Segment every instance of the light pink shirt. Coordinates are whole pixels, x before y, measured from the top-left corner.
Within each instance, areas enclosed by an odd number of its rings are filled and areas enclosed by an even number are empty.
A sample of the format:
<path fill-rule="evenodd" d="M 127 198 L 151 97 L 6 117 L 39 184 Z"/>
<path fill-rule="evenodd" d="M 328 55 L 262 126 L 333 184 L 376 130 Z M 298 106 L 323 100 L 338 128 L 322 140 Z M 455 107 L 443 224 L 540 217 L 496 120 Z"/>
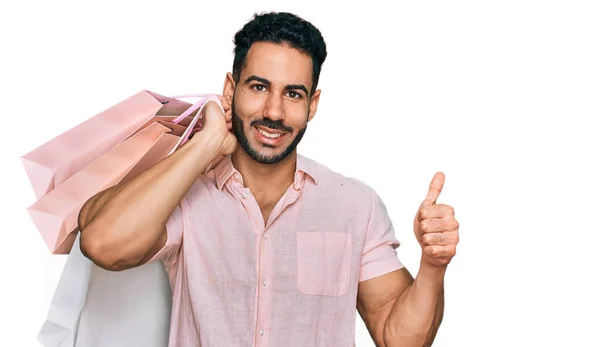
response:
<path fill-rule="evenodd" d="M 393 227 L 382 200 L 372 189 L 356 179 L 345 177 L 305 157 L 298 155 L 294 182 L 273 209 L 265 226 L 260 209 L 250 190 L 244 187 L 240 173 L 233 167 L 230 157 L 225 158 L 219 165 L 196 181 L 169 220 L 167 245 L 152 259 L 162 259 L 170 279 L 173 296 L 169 347 L 204 346 L 208 347 L 229 346 L 284 346 L 337 347 L 354 345 L 358 283 L 404 267 L 395 253 L 399 243 L 395 237 Z"/>

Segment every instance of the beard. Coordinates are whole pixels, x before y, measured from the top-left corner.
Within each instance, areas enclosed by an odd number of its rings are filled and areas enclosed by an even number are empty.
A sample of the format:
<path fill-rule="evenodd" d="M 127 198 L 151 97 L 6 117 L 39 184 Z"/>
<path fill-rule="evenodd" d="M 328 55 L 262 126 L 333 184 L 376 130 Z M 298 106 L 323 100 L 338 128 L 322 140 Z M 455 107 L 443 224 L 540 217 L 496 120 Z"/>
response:
<path fill-rule="evenodd" d="M 232 115 L 232 131 L 237 140 L 240 147 L 255 161 L 262 164 L 274 164 L 279 162 L 286 158 L 294 151 L 304 135 L 307 127 L 306 126 L 300 130 L 290 145 L 288 145 L 282 153 L 275 155 L 264 155 L 250 145 L 248 138 L 244 132 L 244 122 L 237 114 L 235 108 L 235 96 L 232 101 L 231 109 Z M 275 121 L 268 118 L 262 118 L 264 119 L 252 121 L 250 125 L 251 127 L 260 125 L 272 129 L 284 131 L 288 133 L 292 133 L 293 129 L 284 125 L 281 120 Z M 264 147 L 273 148 L 273 146 L 263 145 Z"/>

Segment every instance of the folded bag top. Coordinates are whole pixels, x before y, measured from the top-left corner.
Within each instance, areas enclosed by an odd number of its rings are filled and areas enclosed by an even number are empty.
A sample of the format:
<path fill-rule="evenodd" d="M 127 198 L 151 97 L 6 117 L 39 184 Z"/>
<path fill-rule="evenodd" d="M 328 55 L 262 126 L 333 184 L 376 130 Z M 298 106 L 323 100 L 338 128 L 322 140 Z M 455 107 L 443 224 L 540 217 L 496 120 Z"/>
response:
<path fill-rule="evenodd" d="M 111 107 L 101 112 L 59 135 L 21 157 L 24 166 L 37 199 L 49 192 L 72 175 L 129 137 L 155 116 L 178 117 L 187 112 L 186 117 L 198 109 L 198 103 L 193 105 L 173 97 L 167 97 L 147 90 L 143 90 Z M 211 97 L 212 94 L 195 94 L 181 97 Z"/>
<path fill-rule="evenodd" d="M 200 94 L 204 98 L 192 105 L 185 103 L 186 109 L 169 122 L 163 121 L 154 121 L 147 125 L 143 119 L 141 129 L 132 129 L 133 135 L 101 154 L 94 160 L 67 178 L 53 189 L 39 198 L 33 205 L 28 208 L 29 213 L 52 253 L 57 254 L 64 254 L 69 253 L 76 235 L 78 214 L 84 203 L 94 195 L 124 180 L 131 179 L 149 168 L 167 156 L 171 154 L 185 143 L 200 120 L 203 108 L 208 100 L 214 100 L 222 107 L 217 96 Z M 196 112 L 187 126 L 180 128 L 179 123 Z M 112 137 L 111 133 L 104 133 L 106 137 Z M 148 117 L 155 117 L 156 112 Z"/>

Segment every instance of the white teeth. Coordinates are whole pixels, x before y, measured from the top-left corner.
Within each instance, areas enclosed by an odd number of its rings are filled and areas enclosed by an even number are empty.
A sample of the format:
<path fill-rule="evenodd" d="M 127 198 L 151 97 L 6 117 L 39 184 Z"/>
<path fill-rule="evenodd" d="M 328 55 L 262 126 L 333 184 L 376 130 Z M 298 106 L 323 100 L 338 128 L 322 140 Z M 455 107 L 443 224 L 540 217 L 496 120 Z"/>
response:
<path fill-rule="evenodd" d="M 270 138 L 277 138 L 281 136 L 283 134 L 271 134 L 267 132 L 260 129 L 257 130 L 264 136 Z"/>

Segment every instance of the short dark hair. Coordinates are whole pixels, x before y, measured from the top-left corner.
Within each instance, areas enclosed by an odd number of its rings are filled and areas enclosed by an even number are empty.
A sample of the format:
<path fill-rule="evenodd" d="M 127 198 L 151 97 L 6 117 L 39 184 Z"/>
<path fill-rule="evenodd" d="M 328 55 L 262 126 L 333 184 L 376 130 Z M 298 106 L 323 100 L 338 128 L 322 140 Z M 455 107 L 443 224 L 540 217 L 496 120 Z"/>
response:
<path fill-rule="evenodd" d="M 322 65 L 326 58 L 327 54 L 325 42 L 319 30 L 309 22 L 291 13 L 283 12 L 268 12 L 270 13 L 255 14 L 252 20 L 247 23 L 235 34 L 234 41 L 235 46 L 234 51 L 233 76 L 236 83 L 238 83 L 241 75 L 241 71 L 246 64 L 247 60 L 247 54 L 253 43 L 258 42 L 268 42 L 276 44 L 281 44 L 285 43 L 294 48 L 312 57 L 313 67 L 311 95 L 316 91 Z"/>

